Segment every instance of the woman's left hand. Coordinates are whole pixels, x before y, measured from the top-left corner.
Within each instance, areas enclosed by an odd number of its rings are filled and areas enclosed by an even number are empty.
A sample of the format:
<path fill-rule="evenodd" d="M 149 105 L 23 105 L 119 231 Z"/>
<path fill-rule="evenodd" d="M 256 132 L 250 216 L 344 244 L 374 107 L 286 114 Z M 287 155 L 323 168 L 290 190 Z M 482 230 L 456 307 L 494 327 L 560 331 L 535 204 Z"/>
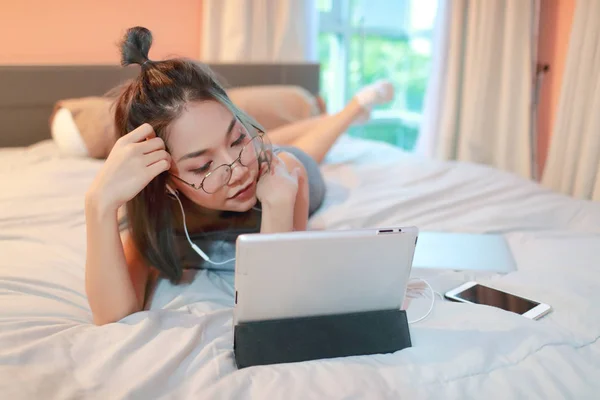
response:
<path fill-rule="evenodd" d="M 299 185 L 300 168 L 294 168 L 290 173 L 285 163 L 277 155 L 272 154 L 270 169 L 266 163 L 261 165 L 260 172 L 260 177 L 257 184 L 256 194 L 259 201 L 263 204 L 269 207 L 294 207 Z"/>

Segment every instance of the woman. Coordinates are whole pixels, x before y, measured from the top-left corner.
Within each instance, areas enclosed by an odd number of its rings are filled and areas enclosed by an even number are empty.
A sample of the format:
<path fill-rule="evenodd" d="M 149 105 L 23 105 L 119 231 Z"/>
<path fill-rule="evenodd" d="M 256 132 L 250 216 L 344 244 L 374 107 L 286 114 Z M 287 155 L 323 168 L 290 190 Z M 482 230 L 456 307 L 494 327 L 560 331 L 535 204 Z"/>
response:
<path fill-rule="evenodd" d="M 114 322 L 143 309 L 149 284 L 160 275 L 178 283 L 184 268 L 233 268 L 231 257 L 237 235 L 246 232 L 272 233 L 306 229 L 309 215 L 317 209 L 323 200 L 325 187 L 317 165 L 338 137 L 351 123 L 365 115 L 374 104 L 388 100 L 391 96 L 389 84 L 376 84 L 363 89 L 341 113 L 300 122 L 271 132 L 269 136 L 276 145 L 271 150 L 268 138 L 254 122 L 234 105 L 206 67 L 188 60 L 175 59 L 156 62 L 147 59 L 153 36 L 146 28 L 137 27 L 128 30 L 122 43 L 122 65 L 141 64 L 140 76 L 124 87 L 116 102 L 115 126 L 120 137 L 86 195 L 87 250 L 86 269 L 86 289 L 95 324 Z M 126 203 L 129 229 L 121 238 L 117 216 L 117 210 Z M 199 235 L 192 244 L 188 231 Z M 186 239 L 195 247 L 192 253 Z"/>

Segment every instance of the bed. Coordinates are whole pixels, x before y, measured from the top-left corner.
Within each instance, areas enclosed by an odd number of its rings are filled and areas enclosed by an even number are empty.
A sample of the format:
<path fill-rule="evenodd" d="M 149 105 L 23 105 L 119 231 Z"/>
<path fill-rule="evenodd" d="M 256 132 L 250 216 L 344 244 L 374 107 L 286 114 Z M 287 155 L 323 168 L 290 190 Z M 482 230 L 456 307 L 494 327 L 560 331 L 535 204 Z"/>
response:
<path fill-rule="evenodd" d="M 19 98 L 0 95 L 1 144 L 0 155 L 0 299 L 0 397 L 7 399 L 57 398 L 64 399 L 128 399 L 181 398 L 220 399 L 284 399 L 513 398 L 596 398 L 600 387 L 600 247 L 600 206 L 596 203 L 569 198 L 502 171 L 480 165 L 426 160 L 384 144 L 343 136 L 329 154 L 322 168 L 329 186 L 325 204 L 309 223 L 313 229 L 337 229 L 391 225 L 415 225 L 424 230 L 504 233 L 519 268 L 508 275 L 480 275 L 456 271 L 413 270 L 413 276 L 425 277 L 440 293 L 472 278 L 550 304 L 555 311 L 537 322 L 493 308 L 438 301 L 428 319 L 411 326 L 413 347 L 391 354 L 354 357 L 235 370 L 232 349 L 233 277 L 225 273 L 189 272 L 180 286 L 160 281 L 147 310 L 100 328 L 93 325 L 84 289 L 85 233 L 83 196 L 102 160 L 62 157 L 41 121 L 51 102 L 64 94 L 64 86 L 54 82 L 57 93 L 30 93 Z M 96 73 L 93 68 L 15 67 L 10 70 L 0 68 L 0 83 L 16 82 L 15 72 L 26 82 L 60 70 L 64 80 Z M 317 90 L 318 74 L 296 65 L 296 74 L 269 74 L 260 84 L 293 83 Z M 84 94 L 96 94 L 124 76 L 112 69 L 101 84 L 76 89 Z M 411 319 L 422 314 L 430 299 L 413 299 L 407 313 Z M 256 82 L 253 77 L 239 84 Z"/>

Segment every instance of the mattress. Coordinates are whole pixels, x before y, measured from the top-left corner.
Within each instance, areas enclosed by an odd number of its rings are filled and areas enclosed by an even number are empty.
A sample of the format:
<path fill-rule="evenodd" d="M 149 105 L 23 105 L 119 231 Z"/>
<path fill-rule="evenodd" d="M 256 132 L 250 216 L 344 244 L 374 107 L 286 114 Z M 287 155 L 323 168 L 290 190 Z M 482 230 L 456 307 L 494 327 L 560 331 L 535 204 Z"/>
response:
<path fill-rule="evenodd" d="M 0 290 L 0 398 L 121 399 L 177 398 L 222 399 L 295 399 L 502 398 L 595 398 L 600 388 L 600 312 L 600 206 L 596 203 L 572 199 L 515 176 L 480 165 L 426 160 L 380 143 L 344 137 L 333 148 L 322 167 L 329 187 L 325 204 L 309 223 L 312 229 L 336 229 L 413 224 L 424 230 L 501 233 L 507 238 L 519 270 L 506 275 L 483 275 L 450 271 L 413 270 L 413 276 L 424 276 L 440 293 L 471 278 L 552 305 L 553 312 L 537 322 L 491 307 L 437 301 L 430 317 L 411 326 L 413 347 L 392 354 L 352 357 L 249 368 L 237 371 L 233 360 L 232 329 L 233 277 L 229 274 L 204 271 L 186 273 L 182 285 L 160 282 L 147 309 L 114 324 L 94 327 L 84 288 L 85 236 L 83 196 L 102 161 L 61 157 L 50 140 L 27 148 L 0 150 Z M 428 306 L 429 299 L 415 299 L 408 308 L 409 318 L 418 317 Z"/>

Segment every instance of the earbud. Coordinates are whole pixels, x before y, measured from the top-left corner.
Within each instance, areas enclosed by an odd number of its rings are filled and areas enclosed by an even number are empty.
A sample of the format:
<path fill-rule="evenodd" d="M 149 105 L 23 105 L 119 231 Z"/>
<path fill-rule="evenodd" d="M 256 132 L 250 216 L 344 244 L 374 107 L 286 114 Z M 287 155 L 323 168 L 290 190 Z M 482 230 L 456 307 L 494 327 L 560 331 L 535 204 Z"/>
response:
<path fill-rule="evenodd" d="M 166 188 L 167 194 L 173 196 L 173 197 L 178 198 L 178 194 L 176 190 L 175 190 L 168 184 L 166 184 Z"/>

